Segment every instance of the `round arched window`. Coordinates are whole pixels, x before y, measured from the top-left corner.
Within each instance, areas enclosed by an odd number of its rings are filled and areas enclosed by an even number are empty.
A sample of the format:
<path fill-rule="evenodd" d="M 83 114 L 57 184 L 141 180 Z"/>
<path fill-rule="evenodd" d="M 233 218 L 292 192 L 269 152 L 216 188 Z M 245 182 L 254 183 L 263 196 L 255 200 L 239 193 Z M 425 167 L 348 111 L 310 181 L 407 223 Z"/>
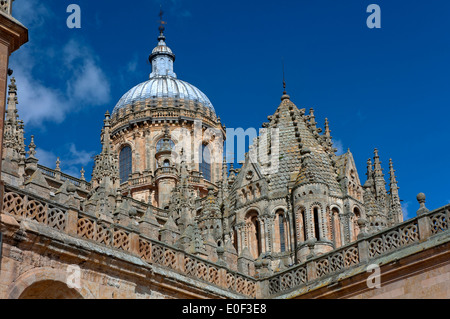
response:
<path fill-rule="evenodd" d="M 119 163 L 120 183 L 122 183 L 127 182 L 132 171 L 132 156 L 131 147 L 127 146 L 126 146 L 121 149 L 119 157 Z"/>

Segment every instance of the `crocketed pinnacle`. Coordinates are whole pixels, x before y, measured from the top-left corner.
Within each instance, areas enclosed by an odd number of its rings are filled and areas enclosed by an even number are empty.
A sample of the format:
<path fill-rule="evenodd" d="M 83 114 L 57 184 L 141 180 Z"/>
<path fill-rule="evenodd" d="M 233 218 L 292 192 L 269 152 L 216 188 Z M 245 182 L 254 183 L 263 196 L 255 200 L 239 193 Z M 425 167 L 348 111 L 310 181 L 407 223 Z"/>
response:
<path fill-rule="evenodd" d="M 374 152 L 374 183 L 376 194 L 377 196 L 381 196 L 386 195 L 386 183 L 384 177 L 383 170 L 381 166 L 381 163 L 380 158 L 378 154 L 378 149 L 375 149 Z"/>
<path fill-rule="evenodd" d="M 392 159 L 390 159 L 389 164 L 390 185 L 389 198 L 389 210 L 388 214 L 389 224 L 392 225 L 403 221 L 403 214 L 398 190 L 399 190 L 398 184 L 396 179 L 395 172 L 393 165 Z"/>
<path fill-rule="evenodd" d="M 390 183 L 390 189 L 391 195 L 393 192 L 397 192 L 398 195 L 398 188 L 399 190 L 397 179 L 396 181 L 395 171 L 393 167 L 393 163 L 391 158 L 389 161 L 389 165 Z"/>
<path fill-rule="evenodd" d="M 366 173 L 367 179 L 364 185 L 364 188 L 371 188 L 373 185 L 373 175 L 372 162 L 370 158 L 367 161 L 367 171 Z"/>
<path fill-rule="evenodd" d="M 118 161 L 117 156 L 113 151 L 111 146 L 110 131 L 110 115 L 108 111 L 105 114 L 104 127 L 102 131 L 102 137 L 101 141 L 102 145 L 102 152 L 95 157 L 95 161 L 92 176 L 92 181 L 98 184 L 100 184 L 105 177 L 110 183 L 115 184 L 119 179 Z"/>
<path fill-rule="evenodd" d="M 17 95 L 17 88 L 14 76 L 12 77 L 9 86 L 7 104 L 6 117 L 4 125 L 4 135 L 3 146 L 5 149 L 5 156 L 11 159 L 12 161 L 17 162 L 24 160 L 25 154 L 25 147 L 24 128 L 23 121 L 19 120 L 18 112 L 17 107 L 18 102 Z"/>

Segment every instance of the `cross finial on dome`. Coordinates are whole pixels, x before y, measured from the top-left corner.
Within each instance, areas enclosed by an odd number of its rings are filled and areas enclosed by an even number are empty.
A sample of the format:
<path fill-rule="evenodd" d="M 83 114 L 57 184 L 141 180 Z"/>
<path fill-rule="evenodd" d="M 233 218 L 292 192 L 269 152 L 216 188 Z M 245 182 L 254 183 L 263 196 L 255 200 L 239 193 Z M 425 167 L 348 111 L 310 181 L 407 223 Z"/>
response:
<path fill-rule="evenodd" d="M 282 58 L 282 66 L 283 82 L 283 94 L 281 98 L 281 100 L 288 99 L 290 99 L 290 96 L 287 94 L 286 89 L 285 75 L 284 70 L 284 58 Z"/>
<path fill-rule="evenodd" d="M 165 29 L 164 25 L 166 23 L 163 19 L 163 12 L 161 8 L 159 13 L 160 21 L 159 31 L 158 42 L 157 46 L 153 50 L 149 57 L 149 61 L 152 65 L 152 72 L 149 77 L 152 78 L 159 76 L 170 76 L 176 78 L 176 75 L 173 71 L 173 63 L 175 60 L 175 56 L 171 50 L 167 45 L 165 41 L 164 31 Z"/>
<path fill-rule="evenodd" d="M 158 39 L 159 40 L 161 39 L 159 38 L 165 39 L 164 34 L 163 36 L 164 29 L 165 31 L 164 24 L 166 24 L 165 20 L 164 22 L 163 19 L 163 15 L 164 13 L 162 9 L 162 5 L 160 5 L 160 11 L 159 15 L 160 19 L 160 25 L 159 27 L 160 35 Z"/>

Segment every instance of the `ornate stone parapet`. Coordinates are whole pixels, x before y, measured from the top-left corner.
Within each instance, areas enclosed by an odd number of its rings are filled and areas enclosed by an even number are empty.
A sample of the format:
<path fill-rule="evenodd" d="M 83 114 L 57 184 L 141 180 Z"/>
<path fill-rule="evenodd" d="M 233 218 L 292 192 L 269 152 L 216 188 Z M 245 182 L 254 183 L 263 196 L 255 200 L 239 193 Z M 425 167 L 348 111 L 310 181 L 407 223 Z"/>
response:
<path fill-rule="evenodd" d="M 90 213 L 80 211 L 74 207 L 68 207 L 42 197 L 28 194 L 16 188 L 8 186 L 3 201 L 3 209 L 0 220 L 2 222 L 8 218 L 12 221 L 17 219 L 17 225 L 24 221 L 30 225 L 42 225 L 49 230 L 65 233 L 80 240 L 84 240 L 91 245 L 103 245 L 126 255 L 130 254 L 138 257 L 146 263 L 177 272 L 188 278 L 202 281 L 215 286 L 220 287 L 250 298 L 254 298 L 256 294 L 256 280 L 242 273 L 238 273 L 219 264 L 202 259 L 170 245 L 151 239 L 137 230 L 126 226 L 115 223 L 111 220 L 101 219 Z M 38 231 L 39 227 L 33 227 Z"/>
<path fill-rule="evenodd" d="M 416 217 L 382 231 L 369 235 L 362 236 L 356 241 L 321 255 L 311 255 L 309 259 L 305 260 L 291 268 L 264 279 L 268 282 L 265 285 L 260 283 L 259 286 L 266 287 L 265 298 L 283 293 L 288 293 L 294 289 L 299 289 L 319 280 L 324 280 L 348 270 L 364 266 L 386 256 L 394 255 L 405 248 L 409 249 L 445 232 L 448 232 L 450 215 L 450 205 L 445 206 L 433 211 L 423 210 L 424 205 L 421 205 L 420 215 Z M 424 196 L 419 196 L 419 203 L 424 204 Z"/>

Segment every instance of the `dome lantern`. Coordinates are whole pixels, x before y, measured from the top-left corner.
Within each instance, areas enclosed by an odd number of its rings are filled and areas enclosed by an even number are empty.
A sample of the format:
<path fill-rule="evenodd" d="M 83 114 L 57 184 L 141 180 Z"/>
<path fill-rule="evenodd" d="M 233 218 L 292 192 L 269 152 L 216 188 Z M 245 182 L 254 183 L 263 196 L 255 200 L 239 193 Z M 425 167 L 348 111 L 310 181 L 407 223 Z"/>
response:
<path fill-rule="evenodd" d="M 213 105 L 205 94 L 192 84 L 178 79 L 176 74 L 173 69 L 173 64 L 175 60 L 175 55 L 165 42 L 163 21 L 159 28 L 158 44 L 152 51 L 149 57 L 152 67 L 152 71 L 148 80 L 137 85 L 124 94 L 114 108 L 112 114 L 117 114 L 119 110 L 131 105 L 142 102 L 147 103 L 160 99 L 164 99 L 168 103 L 176 107 L 183 107 L 192 103 L 197 107 L 201 106 L 215 116 L 215 111 Z"/>
<path fill-rule="evenodd" d="M 160 34 L 158 37 L 158 43 L 156 47 L 152 51 L 149 57 L 149 61 L 152 66 L 152 72 L 150 75 L 150 79 L 159 76 L 170 76 L 176 78 L 176 75 L 173 71 L 173 64 L 175 60 L 175 56 L 170 48 L 166 45 L 164 33 L 165 28 L 162 24 L 159 28 Z"/>

